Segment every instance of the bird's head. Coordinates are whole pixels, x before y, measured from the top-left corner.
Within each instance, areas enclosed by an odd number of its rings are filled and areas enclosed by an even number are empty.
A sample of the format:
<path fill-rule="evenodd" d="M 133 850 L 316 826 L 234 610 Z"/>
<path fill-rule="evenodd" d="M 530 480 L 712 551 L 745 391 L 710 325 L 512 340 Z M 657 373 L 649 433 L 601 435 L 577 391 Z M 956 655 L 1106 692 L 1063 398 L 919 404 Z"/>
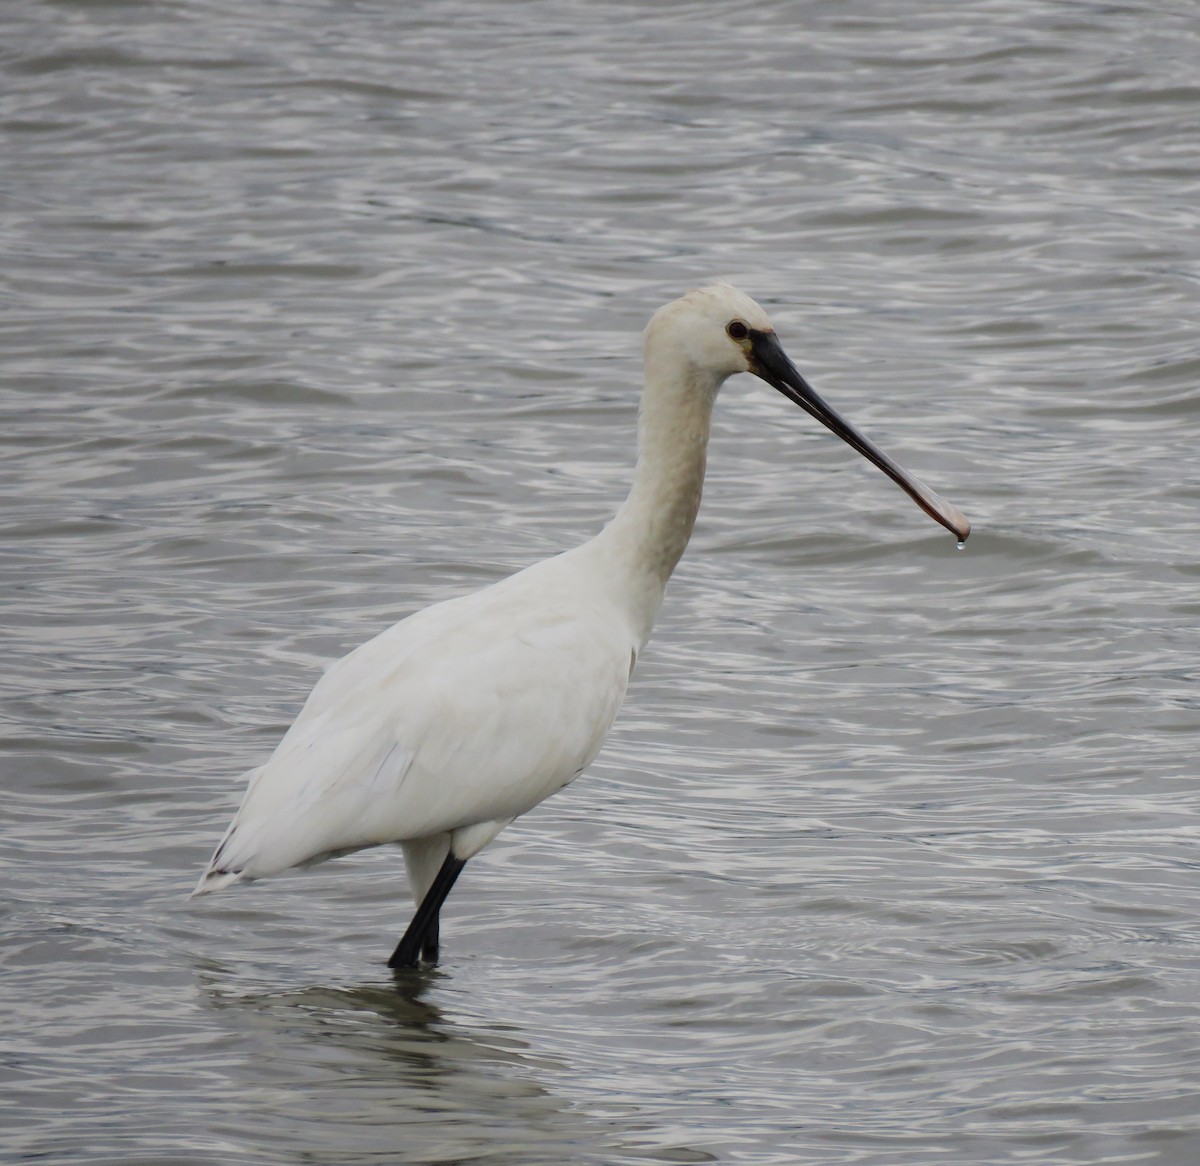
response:
<path fill-rule="evenodd" d="M 647 369 L 659 358 L 688 365 L 716 390 L 725 379 L 740 372 L 752 372 L 821 422 L 900 485 L 927 514 L 956 535 L 960 543 L 968 537 L 971 525 L 964 515 L 882 451 L 822 399 L 797 370 L 785 352 L 765 311 L 752 298 L 726 282 L 718 282 L 692 291 L 655 312 L 645 332 Z"/>
<path fill-rule="evenodd" d="M 754 336 L 774 333 L 766 312 L 750 297 L 728 283 L 720 282 L 693 290 L 655 312 L 646 329 L 646 346 L 648 358 L 658 352 L 667 352 L 673 360 L 685 362 L 715 378 L 717 386 L 729 376 L 742 372 L 755 372 L 753 346 Z"/>

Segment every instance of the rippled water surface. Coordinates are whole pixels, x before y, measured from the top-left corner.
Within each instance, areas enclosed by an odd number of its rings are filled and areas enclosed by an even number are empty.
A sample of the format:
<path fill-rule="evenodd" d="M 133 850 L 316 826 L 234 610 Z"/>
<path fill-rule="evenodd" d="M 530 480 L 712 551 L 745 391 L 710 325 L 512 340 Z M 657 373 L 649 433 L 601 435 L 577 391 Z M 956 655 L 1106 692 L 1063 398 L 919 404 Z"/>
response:
<path fill-rule="evenodd" d="M 1198 351 L 1200 26 L 1190 6 L 1021 0 L 952 4 L 771 0 L 762 3 L 29 1 L 0 13 L 0 190 L 4 661 L 0 1155 L 6 1162 L 179 1164 L 566 1163 L 1190 1165 L 1200 1159 L 1200 929 L 1197 896 Z M 757 380 L 730 381 L 719 404 L 704 511 L 612 740 L 584 779 L 513 826 L 468 869 L 446 910 L 444 967 L 397 983 L 382 965 L 410 912 L 399 853 L 379 850 L 191 904 L 185 898 L 240 794 L 242 772 L 265 757 L 323 665 L 409 610 L 473 588 L 593 533 L 622 498 L 631 463 L 642 324 L 659 303 L 718 273 L 766 303 L 794 359 L 837 406 L 971 515 L 977 530 L 964 554 L 885 479 Z"/>

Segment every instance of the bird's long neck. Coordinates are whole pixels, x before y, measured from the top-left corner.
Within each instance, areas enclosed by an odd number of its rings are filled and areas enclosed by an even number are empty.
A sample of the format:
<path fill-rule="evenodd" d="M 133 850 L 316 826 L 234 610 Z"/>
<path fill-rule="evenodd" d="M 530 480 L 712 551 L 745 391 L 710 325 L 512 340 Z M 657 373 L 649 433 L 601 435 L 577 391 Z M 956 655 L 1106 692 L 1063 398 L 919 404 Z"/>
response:
<path fill-rule="evenodd" d="M 646 383 L 640 412 L 637 462 L 632 490 L 612 521 L 595 540 L 607 568 L 619 585 L 644 641 L 660 605 L 665 587 L 691 536 L 701 500 L 712 407 L 721 379 L 678 361 L 656 359 L 649 351 L 646 358 Z"/>

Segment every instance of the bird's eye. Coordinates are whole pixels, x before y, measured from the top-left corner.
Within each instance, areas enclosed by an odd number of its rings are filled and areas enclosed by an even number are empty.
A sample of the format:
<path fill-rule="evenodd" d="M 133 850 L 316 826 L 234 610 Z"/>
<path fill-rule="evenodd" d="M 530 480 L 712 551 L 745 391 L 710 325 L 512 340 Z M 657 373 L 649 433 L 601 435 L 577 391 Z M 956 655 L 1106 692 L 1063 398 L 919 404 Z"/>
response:
<path fill-rule="evenodd" d="M 749 330 L 746 324 L 739 320 L 733 320 L 727 326 L 726 330 L 728 335 L 734 340 L 739 341 L 746 339 L 749 334 Z"/>

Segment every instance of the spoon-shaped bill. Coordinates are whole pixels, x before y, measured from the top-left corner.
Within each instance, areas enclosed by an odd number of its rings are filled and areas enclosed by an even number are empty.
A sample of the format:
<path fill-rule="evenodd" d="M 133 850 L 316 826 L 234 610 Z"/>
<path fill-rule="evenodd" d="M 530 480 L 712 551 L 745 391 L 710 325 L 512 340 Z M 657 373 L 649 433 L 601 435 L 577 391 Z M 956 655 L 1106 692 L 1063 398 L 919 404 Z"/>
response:
<path fill-rule="evenodd" d="M 929 516 L 955 534 L 960 543 L 968 538 L 971 527 L 966 516 L 883 452 L 823 400 L 801 375 L 787 356 L 774 332 L 752 330 L 750 334 L 753 372 L 805 410 L 892 478 Z"/>

